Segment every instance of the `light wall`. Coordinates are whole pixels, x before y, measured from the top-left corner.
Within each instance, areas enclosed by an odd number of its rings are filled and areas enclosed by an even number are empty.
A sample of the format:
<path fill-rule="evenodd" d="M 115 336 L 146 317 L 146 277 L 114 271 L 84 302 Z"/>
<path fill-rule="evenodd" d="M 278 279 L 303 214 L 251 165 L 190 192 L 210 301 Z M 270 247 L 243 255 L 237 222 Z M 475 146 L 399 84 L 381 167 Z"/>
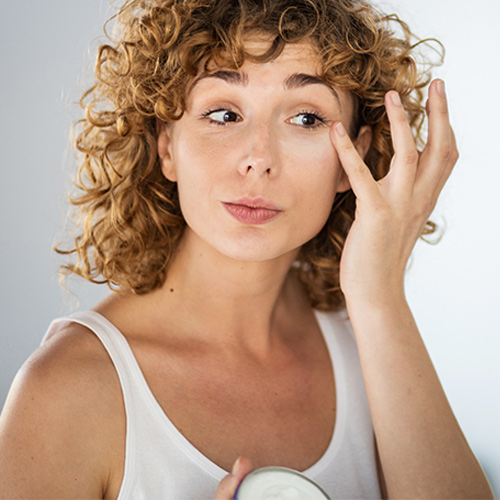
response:
<path fill-rule="evenodd" d="M 444 238 L 436 247 L 418 244 L 408 278 L 408 295 L 424 338 L 453 407 L 467 437 L 500 497 L 500 265 L 500 224 L 500 163 L 497 151 L 500 133 L 498 88 L 500 75 L 496 36 L 500 5 L 496 0 L 478 0 L 466 6 L 453 0 L 395 0 L 379 3 L 385 11 L 397 11 L 421 37 L 438 37 L 447 48 L 446 64 L 435 73 L 446 80 L 452 116 L 462 156 L 436 210 L 436 220 L 445 219 L 447 228 Z M 80 115 L 76 102 L 90 75 L 89 43 L 101 34 L 101 28 L 109 13 L 107 2 L 99 0 L 0 0 L 0 298 L 1 337 L 0 342 L 0 406 L 2 405 L 15 372 L 38 344 L 51 319 L 77 308 L 86 309 L 107 293 L 105 289 L 76 281 L 72 285 L 80 299 L 60 291 L 55 270 L 60 262 L 50 249 L 61 232 L 65 210 L 65 193 L 72 161 L 68 138 L 70 123 Z"/>

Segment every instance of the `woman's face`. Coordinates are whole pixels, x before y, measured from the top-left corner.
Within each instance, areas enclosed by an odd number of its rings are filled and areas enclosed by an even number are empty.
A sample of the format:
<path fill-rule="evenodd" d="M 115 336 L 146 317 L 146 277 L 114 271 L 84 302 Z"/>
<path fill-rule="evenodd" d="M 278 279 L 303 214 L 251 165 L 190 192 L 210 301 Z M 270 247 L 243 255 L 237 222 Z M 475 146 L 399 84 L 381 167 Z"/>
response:
<path fill-rule="evenodd" d="M 352 102 L 347 93 L 332 89 L 315 76 L 316 54 L 308 44 L 287 46 L 277 59 L 265 64 L 246 62 L 238 72 L 222 70 L 211 75 L 201 74 L 194 82 L 187 97 L 187 108 L 181 119 L 163 128 L 159 134 L 158 147 L 164 176 L 177 183 L 182 212 L 187 223 L 186 231 L 226 256 L 245 261 L 269 260 L 282 256 L 294 257 L 299 247 L 319 233 L 328 218 L 336 191 L 348 189 L 348 185 L 329 137 L 331 123 L 340 119 L 348 128 L 352 112 Z"/>

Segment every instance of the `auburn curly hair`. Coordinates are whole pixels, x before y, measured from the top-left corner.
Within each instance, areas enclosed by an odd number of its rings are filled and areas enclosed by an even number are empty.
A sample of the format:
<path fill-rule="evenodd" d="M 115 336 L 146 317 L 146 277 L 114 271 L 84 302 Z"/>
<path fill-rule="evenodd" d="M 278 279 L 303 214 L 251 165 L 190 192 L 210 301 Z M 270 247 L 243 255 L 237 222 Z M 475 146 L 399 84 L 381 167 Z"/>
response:
<path fill-rule="evenodd" d="M 350 133 L 354 138 L 362 125 L 372 127 L 372 143 L 365 160 L 377 180 L 388 172 L 393 152 L 389 125 L 384 106 L 384 95 L 391 89 L 398 90 L 419 148 L 423 145 L 425 132 L 422 125 L 425 114 L 422 89 L 429 84 L 431 63 L 424 60 L 417 49 L 424 41 L 415 38 L 406 24 L 394 15 L 382 15 L 364 0 L 129 0 L 110 21 L 116 22 L 109 42 L 99 47 L 95 66 L 96 82 L 79 101 L 86 116 L 76 124 L 75 145 L 81 159 L 75 184 L 79 192 L 69 199 L 79 216 L 74 242 L 69 249 L 55 248 L 60 254 L 77 254 L 76 262 L 61 266 L 62 275 L 75 273 L 95 283 L 107 283 L 112 289 L 145 294 L 161 286 L 165 280 L 170 258 L 182 235 L 186 223 L 180 209 L 176 185 L 162 176 L 156 146 L 158 120 L 169 122 L 178 120 L 185 111 L 187 86 L 199 72 L 222 66 L 237 69 L 247 60 L 265 62 L 277 57 L 287 43 L 309 42 L 317 51 L 321 76 L 328 84 L 349 92 L 353 98 L 354 110 Z M 329 219 L 319 234 L 303 246 L 293 268 L 306 291 L 313 307 L 323 310 L 338 310 L 346 304 L 339 286 L 339 264 L 343 245 L 354 216 L 355 197 L 352 191 L 337 194 Z M 244 37 L 251 31 L 263 33 L 272 40 L 264 54 L 252 54 L 245 52 Z M 423 234 L 435 232 L 435 224 L 428 222 Z"/>

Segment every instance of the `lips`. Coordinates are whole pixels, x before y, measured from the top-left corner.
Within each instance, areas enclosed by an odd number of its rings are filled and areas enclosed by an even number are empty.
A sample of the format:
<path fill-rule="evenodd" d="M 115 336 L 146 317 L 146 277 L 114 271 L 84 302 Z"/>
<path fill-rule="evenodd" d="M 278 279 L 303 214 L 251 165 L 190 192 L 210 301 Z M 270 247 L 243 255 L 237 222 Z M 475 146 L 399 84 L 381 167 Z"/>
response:
<path fill-rule="evenodd" d="M 243 198 L 241 199 L 229 202 L 223 202 L 223 206 L 230 215 L 240 223 L 257 225 L 267 223 L 279 216 L 282 212 L 275 204 L 261 198 Z"/>

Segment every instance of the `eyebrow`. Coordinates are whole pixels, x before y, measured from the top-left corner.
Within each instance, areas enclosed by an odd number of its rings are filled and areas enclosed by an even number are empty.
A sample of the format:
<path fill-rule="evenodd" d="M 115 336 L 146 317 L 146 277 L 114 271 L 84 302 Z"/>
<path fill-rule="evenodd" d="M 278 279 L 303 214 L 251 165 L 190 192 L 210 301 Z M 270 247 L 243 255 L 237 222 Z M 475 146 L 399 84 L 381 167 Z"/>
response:
<path fill-rule="evenodd" d="M 294 73 L 287 78 L 284 83 L 284 87 L 289 90 L 304 87 L 308 85 L 320 84 L 323 85 L 329 89 L 336 99 L 341 108 L 341 104 L 339 96 L 336 90 L 325 82 L 323 79 L 317 76 L 303 73 Z"/>
<path fill-rule="evenodd" d="M 197 77 L 192 83 L 190 89 L 191 91 L 197 83 L 204 79 L 209 78 L 217 78 L 222 80 L 228 83 L 235 85 L 248 86 L 248 75 L 242 72 L 226 70 L 220 70 L 213 73 L 204 73 Z"/>
<path fill-rule="evenodd" d="M 314 75 L 303 73 L 294 73 L 285 79 L 283 86 L 286 90 L 291 90 L 304 87 L 310 85 L 320 84 L 328 88 L 338 102 L 340 108 L 341 108 L 341 104 L 339 96 L 336 90 L 325 82 L 322 78 Z M 247 73 L 228 70 L 220 70 L 213 73 L 203 73 L 194 80 L 190 88 L 191 91 L 197 83 L 202 80 L 208 78 L 215 78 L 220 79 L 230 84 L 241 86 L 247 86 L 249 81 Z"/>

